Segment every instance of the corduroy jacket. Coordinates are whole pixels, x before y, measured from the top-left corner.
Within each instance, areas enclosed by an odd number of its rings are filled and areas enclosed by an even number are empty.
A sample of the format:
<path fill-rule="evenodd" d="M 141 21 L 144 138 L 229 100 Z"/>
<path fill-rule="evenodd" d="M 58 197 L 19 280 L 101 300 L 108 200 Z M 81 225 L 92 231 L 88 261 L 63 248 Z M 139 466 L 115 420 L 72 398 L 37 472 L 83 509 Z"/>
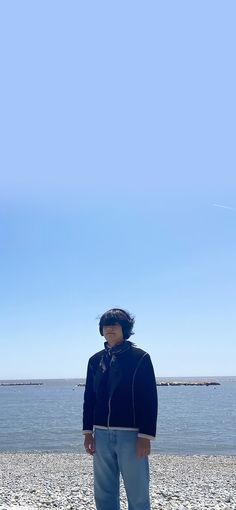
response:
<path fill-rule="evenodd" d="M 86 383 L 84 395 L 83 418 L 83 433 L 92 432 L 94 428 L 105 428 L 130 430 L 134 430 L 138 431 L 138 436 L 154 439 L 156 434 L 156 428 L 158 404 L 157 392 L 155 376 L 151 360 L 149 354 L 126 340 L 121 351 L 116 347 L 111 349 L 111 361 L 108 369 L 104 363 L 105 349 L 95 354 L 90 358 L 88 363 Z"/>

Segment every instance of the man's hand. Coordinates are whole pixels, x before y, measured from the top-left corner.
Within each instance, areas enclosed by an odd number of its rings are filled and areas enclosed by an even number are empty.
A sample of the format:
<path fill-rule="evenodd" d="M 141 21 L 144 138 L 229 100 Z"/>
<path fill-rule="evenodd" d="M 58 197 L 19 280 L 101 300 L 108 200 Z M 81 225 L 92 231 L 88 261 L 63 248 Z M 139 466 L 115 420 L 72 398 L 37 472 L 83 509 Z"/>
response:
<path fill-rule="evenodd" d="M 138 458 L 149 456 L 151 448 L 150 445 L 150 439 L 145 438 L 141 437 L 138 437 L 137 440 L 137 454 Z"/>
<path fill-rule="evenodd" d="M 85 435 L 84 446 L 87 454 L 93 455 L 95 452 L 95 441 L 92 433 L 86 433 Z"/>

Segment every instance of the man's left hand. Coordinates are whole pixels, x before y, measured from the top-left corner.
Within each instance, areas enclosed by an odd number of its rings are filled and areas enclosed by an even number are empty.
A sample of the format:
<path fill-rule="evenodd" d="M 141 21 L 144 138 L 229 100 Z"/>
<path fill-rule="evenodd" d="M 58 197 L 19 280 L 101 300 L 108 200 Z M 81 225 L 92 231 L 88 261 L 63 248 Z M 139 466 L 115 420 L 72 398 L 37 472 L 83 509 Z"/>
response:
<path fill-rule="evenodd" d="M 138 437 L 137 440 L 137 454 L 138 458 L 140 458 L 148 456 L 150 453 L 151 448 L 150 445 L 150 439 L 145 438 L 141 437 Z"/>

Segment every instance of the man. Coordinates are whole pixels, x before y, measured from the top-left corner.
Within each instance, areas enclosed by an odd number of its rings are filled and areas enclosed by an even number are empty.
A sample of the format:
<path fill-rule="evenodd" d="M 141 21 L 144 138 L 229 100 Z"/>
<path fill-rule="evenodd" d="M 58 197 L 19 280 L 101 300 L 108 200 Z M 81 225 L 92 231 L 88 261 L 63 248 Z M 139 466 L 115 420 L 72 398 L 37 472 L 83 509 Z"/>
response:
<path fill-rule="evenodd" d="M 104 313 L 100 318 L 99 327 L 100 334 L 105 337 L 104 349 L 95 354 L 89 359 L 84 397 L 83 420 L 84 445 L 87 453 L 94 456 L 94 493 L 97 510 L 120 510 L 119 495 L 119 480 L 120 472 L 123 478 L 127 496 L 129 510 L 150 510 L 149 485 L 149 469 L 148 456 L 150 452 L 150 440 L 155 438 L 156 432 L 157 408 L 157 395 L 155 375 L 150 357 L 146 352 L 138 348 L 128 340 L 133 333 L 134 319 L 129 313 L 122 309 L 114 308 Z"/>

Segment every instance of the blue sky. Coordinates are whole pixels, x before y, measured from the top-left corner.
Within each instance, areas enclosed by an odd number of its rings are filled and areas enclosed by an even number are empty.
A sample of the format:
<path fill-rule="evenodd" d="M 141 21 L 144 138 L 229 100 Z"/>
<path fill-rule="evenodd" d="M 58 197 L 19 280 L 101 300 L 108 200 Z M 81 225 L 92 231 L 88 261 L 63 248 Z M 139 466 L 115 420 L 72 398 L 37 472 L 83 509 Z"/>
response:
<path fill-rule="evenodd" d="M 1 89 L 0 265 L 1 271 L 0 300 L 0 379 L 85 377 L 87 358 L 102 347 L 103 339 L 99 336 L 97 316 L 112 306 L 124 307 L 136 315 L 135 342 L 151 354 L 157 376 L 235 375 L 236 220 L 235 131 L 235 2 L 99 2 L 24 1 L 0 3 Z"/>

